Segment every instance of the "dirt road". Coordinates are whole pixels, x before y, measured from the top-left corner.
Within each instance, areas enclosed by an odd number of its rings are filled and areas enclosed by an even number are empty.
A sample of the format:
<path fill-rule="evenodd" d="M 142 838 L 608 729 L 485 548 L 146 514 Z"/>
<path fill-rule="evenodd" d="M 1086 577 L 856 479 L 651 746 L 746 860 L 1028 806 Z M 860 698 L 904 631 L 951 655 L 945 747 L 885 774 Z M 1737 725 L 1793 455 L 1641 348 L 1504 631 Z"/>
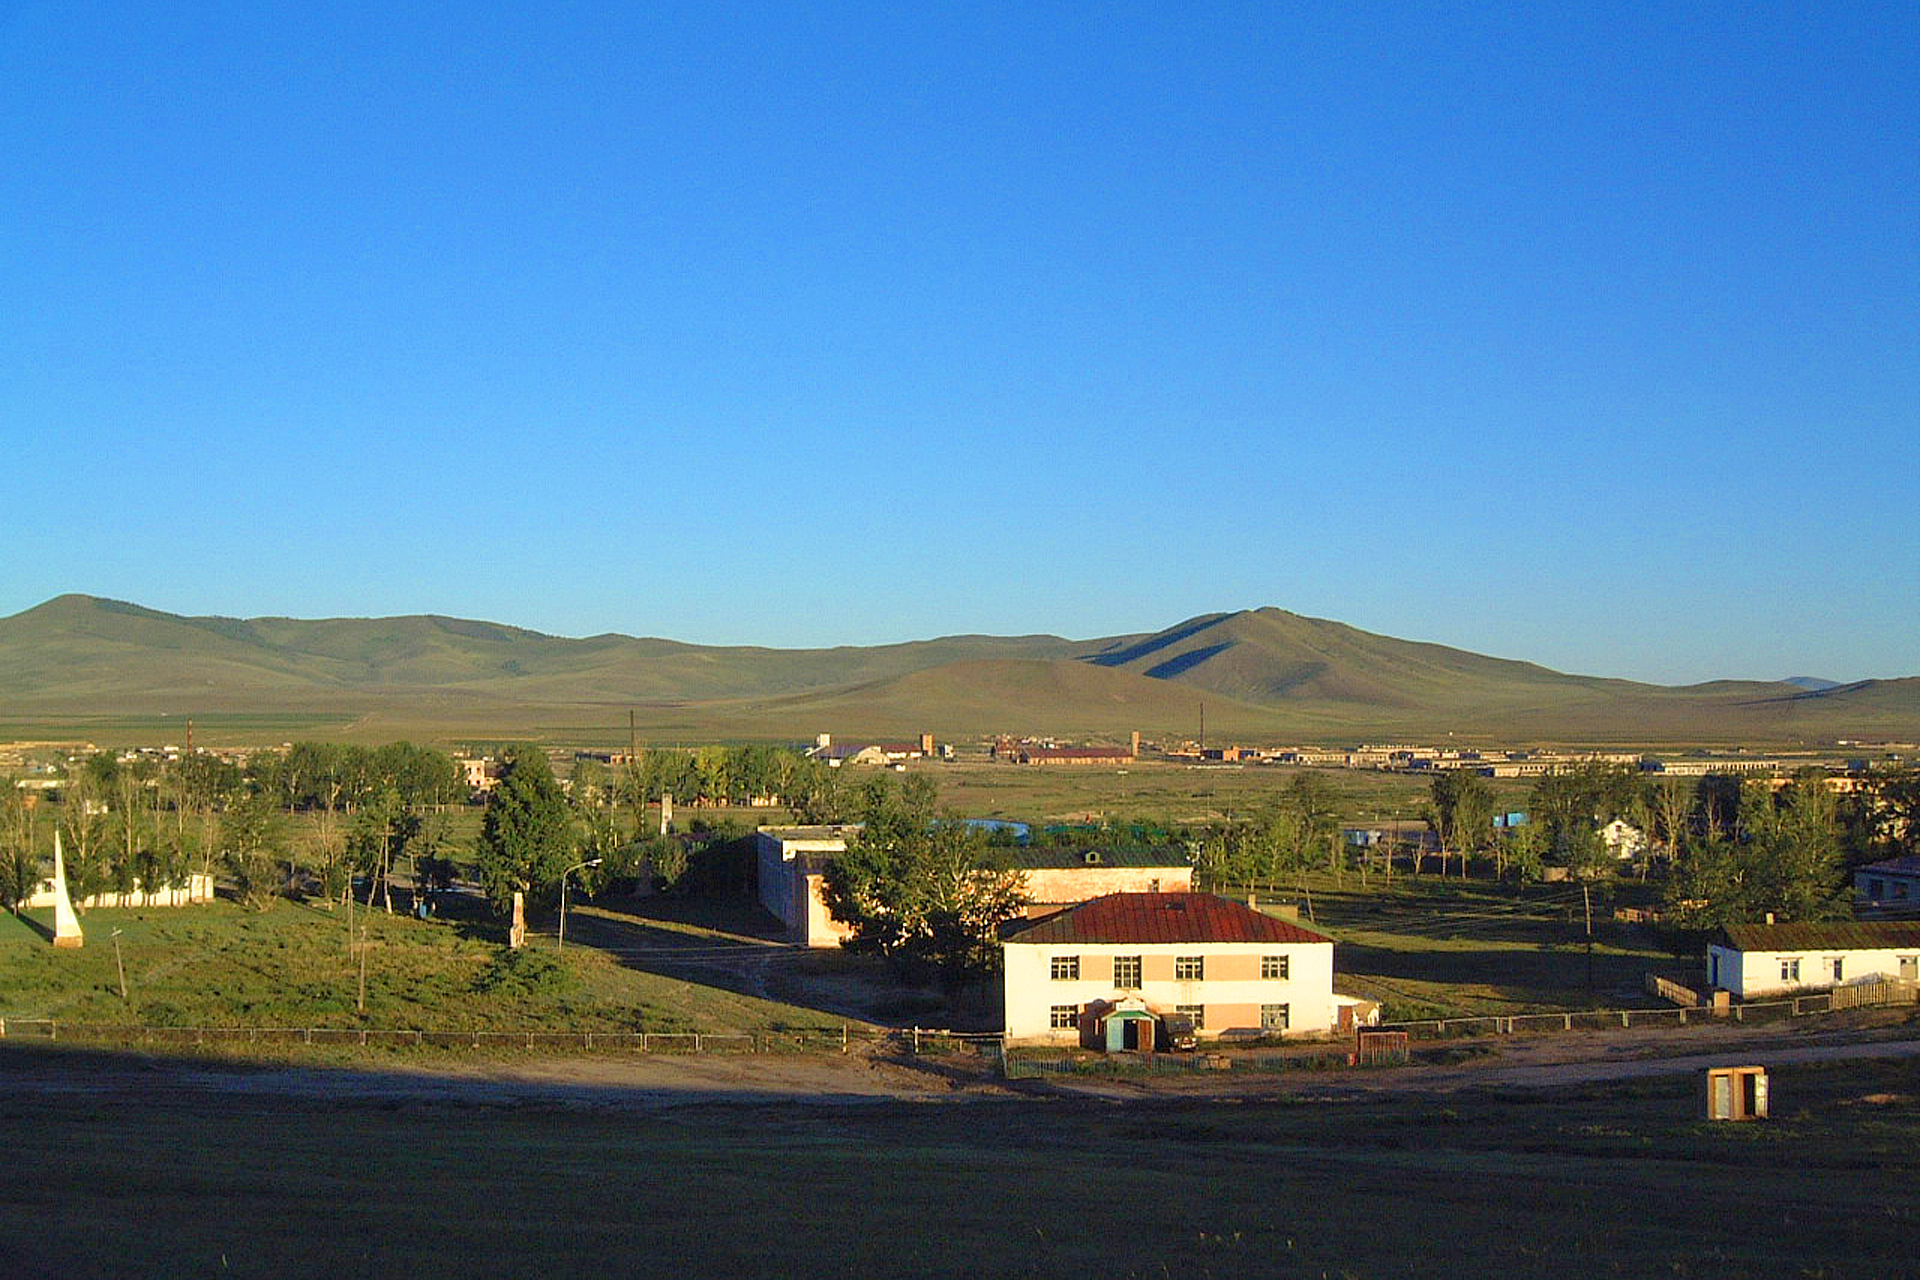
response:
<path fill-rule="evenodd" d="M 999 1080 L 987 1059 L 968 1056 L 915 1062 L 875 1048 L 833 1053 L 442 1060 L 424 1064 L 382 1062 L 365 1066 L 259 1065 L 135 1054 L 17 1048 L 0 1042 L 0 1090 L 15 1098 L 221 1095 L 389 1105 L 571 1106 L 651 1110 L 716 1103 L 845 1106 L 885 1102 L 954 1103 L 1054 1096 L 1117 1101 L 1208 1097 L 1355 1096 L 1481 1089 L 1534 1089 L 1689 1073 L 1714 1065 L 1762 1065 L 1920 1056 L 1920 1040 L 1905 1022 L 1811 1030 L 1802 1025 L 1741 1029 L 1719 1027 L 1510 1037 L 1451 1046 L 1473 1056 L 1456 1061 L 1361 1072 L 1318 1070 L 1208 1072 L 1135 1079 L 1055 1078 L 1009 1085 Z"/>

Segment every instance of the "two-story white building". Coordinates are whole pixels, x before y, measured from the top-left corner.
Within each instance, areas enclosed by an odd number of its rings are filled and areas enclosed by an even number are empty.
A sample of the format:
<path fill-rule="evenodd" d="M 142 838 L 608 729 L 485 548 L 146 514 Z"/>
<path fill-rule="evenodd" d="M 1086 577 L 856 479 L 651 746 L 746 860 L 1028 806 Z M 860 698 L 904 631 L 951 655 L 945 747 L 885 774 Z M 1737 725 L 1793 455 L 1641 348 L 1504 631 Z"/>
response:
<path fill-rule="evenodd" d="M 1333 991 L 1333 941 L 1322 934 L 1211 894 L 1187 892 L 1130 892 L 1105 895 L 1066 909 L 1009 933 L 1004 939 L 1005 1030 L 1008 1039 L 1106 1045 L 1105 1019 L 1143 1008 L 1156 1016 L 1181 1015 L 1191 1019 L 1199 1034 L 1210 1037 L 1326 1033 L 1339 1021 Z"/>

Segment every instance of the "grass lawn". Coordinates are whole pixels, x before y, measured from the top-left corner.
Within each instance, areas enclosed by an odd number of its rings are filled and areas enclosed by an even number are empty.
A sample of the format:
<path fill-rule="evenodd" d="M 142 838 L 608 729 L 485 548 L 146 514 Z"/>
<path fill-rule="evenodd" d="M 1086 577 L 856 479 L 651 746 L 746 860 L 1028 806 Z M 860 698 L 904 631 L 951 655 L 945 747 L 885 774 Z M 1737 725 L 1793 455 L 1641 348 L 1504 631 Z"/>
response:
<path fill-rule="evenodd" d="M 1304 886 L 1262 898 L 1298 903 L 1302 921 L 1334 936 L 1336 988 L 1382 1001 L 1386 1020 L 1511 1014 L 1658 1005 L 1643 993 L 1645 971 L 1682 972 L 1687 967 L 1641 932 L 1613 925 L 1610 900 L 1596 888 L 1594 903 L 1595 942 L 1589 986 L 1583 902 L 1578 884 L 1524 885 L 1397 874 L 1389 887 L 1376 872 L 1366 885 L 1351 871 L 1338 880 L 1320 872 L 1304 877 Z"/>
<path fill-rule="evenodd" d="M 1772 1123 L 1735 1126 L 1704 1123 L 1692 1079 L 1514 1096 L 1387 1097 L 1353 1102 L 1112 1104 L 1029 1100 L 932 1105 L 698 1107 L 667 1112 L 268 1100 L 246 1096 L 0 1097 L 0 1116 L 17 1156 L 0 1192 L 14 1274 L 477 1277 L 584 1274 L 702 1277 L 1446 1277 L 1903 1277 L 1917 1274 L 1911 1239 L 1920 1227 L 1920 1072 L 1912 1063 L 1777 1070 Z"/>
<path fill-rule="evenodd" d="M 1256 812 L 1274 803 L 1296 773 L 1309 772 L 1328 783 L 1340 797 L 1344 822 L 1353 826 L 1387 817 L 1416 818 L 1429 797 L 1430 780 L 1416 775 L 1350 769 L 1301 769 L 1289 766 L 1197 767 L 1147 760 L 1125 768 L 1047 767 L 1023 766 L 975 758 L 913 766 L 938 783 L 942 803 L 969 817 L 1006 817 L 1040 823 L 1096 817 L 1120 820 L 1144 819 L 1188 823 Z M 1525 808 L 1528 780 L 1488 780 L 1497 798 L 1510 808 Z"/>
<path fill-rule="evenodd" d="M 79 950 L 55 950 L 41 931 L 18 917 L 0 915 L 0 1017 L 96 1023 L 201 1026 L 361 1026 L 403 1029 L 605 1031 L 759 1031 L 785 1027 L 839 1025 L 838 1021 L 797 1008 L 646 971 L 588 947 L 569 947 L 559 955 L 545 936 L 517 955 L 505 949 L 503 927 L 477 910 L 470 919 L 420 921 L 408 916 L 355 911 L 356 928 L 366 926 L 366 1010 L 356 1011 L 361 957 L 349 949 L 345 912 L 287 901 L 264 913 L 222 901 L 193 907 L 88 911 L 82 918 L 87 944 Z M 120 999 L 111 932 L 119 928 L 130 998 Z M 30 913 L 44 927 L 51 912 Z"/>

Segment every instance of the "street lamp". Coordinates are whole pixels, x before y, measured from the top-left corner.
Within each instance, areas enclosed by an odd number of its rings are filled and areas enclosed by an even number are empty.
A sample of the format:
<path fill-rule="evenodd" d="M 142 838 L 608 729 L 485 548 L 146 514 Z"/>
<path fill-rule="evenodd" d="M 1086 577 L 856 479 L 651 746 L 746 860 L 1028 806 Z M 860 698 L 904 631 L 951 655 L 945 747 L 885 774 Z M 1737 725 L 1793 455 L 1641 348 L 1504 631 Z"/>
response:
<path fill-rule="evenodd" d="M 572 873 L 577 870 L 601 865 L 602 859 L 594 858 L 570 866 L 563 872 L 558 935 L 557 949 L 563 949 L 566 917 L 568 884 Z"/>

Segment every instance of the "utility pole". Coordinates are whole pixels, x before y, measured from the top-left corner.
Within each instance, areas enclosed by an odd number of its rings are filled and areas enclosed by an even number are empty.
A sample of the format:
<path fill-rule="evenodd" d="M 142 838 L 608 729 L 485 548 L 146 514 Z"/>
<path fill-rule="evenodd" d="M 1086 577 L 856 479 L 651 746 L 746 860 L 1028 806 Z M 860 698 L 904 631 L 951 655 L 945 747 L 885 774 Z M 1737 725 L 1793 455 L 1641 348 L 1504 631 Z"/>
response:
<path fill-rule="evenodd" d="M 366 926 L 364 920 L 361 929 L 361 936 L 359 962 L 359 981 L 357 1005 L 357 1011 L 363 1014 L 365 1010 L 366 976 L 367 954 L 368 946 Z"/>
<path fill-rule="evenodd" d="M 1590 996 L 1593 990 L 1593 942 L 1591 906 L 1589 884 L 1583 880 L 1582 884 L 1586 939 L 1586 983 L 1587 990 Z"/>

